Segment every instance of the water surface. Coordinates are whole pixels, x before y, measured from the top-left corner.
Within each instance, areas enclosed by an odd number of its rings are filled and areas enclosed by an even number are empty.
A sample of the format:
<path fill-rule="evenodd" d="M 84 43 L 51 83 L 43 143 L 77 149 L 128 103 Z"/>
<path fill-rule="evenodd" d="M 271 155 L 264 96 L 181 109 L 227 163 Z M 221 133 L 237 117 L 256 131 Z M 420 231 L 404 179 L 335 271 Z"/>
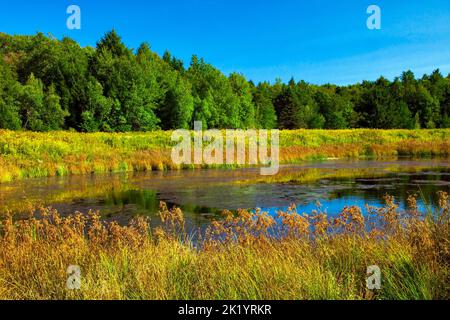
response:
<path fill-rule="evenodd" d="M 8 208 L 14 211 L 24 211 L 27 203 L 34 205 L 38 203 L 56 208 L 61 214 L 69 214 L 76 211 L 87 212 L 91 209 L 100 210 L 103 217 L 124 223 L 137 215 L 145 215 L 150 217 L 154 226 L 159 223 L 157 216 L 159 201 L 165 201 L 171 206 L 178 206 L 183 209 L 190 229 L 205 225 L 213 219 L 220 218 L 219 213 L 224 209 L 234 210 L 240 208 L 253 209 L 258 207 L 273 214 L 295 202 L 299 212 L 311 212 L 320 202 L 321 208 L 331 215 L 337 214 L 344 206 L 357 205 L 363 207 L 367 204 L 381 207 L 385 193 L 395 196 L 400 207 L 404 208 L 408 194 L 418 194 L 420 207 L 424 210 L 435 206 L 437 202 L 436 192 L 450 190 L 450 162 L 446 160 L 420 160 L 374 161 L 340 161 L 308 162 L 297 165 L 282 166 L 278 176 L 266 178 L 259 176 L 259 169 L 251 168 L 230 170 L 218 169 L 97 175 L 44 178 L 25 180 L 0 185 L 0 211 Z M 302 183 L 294 178 L 305 174 L 314 177 Z M 285 177 L 294 177 L 291 181 Z"/>

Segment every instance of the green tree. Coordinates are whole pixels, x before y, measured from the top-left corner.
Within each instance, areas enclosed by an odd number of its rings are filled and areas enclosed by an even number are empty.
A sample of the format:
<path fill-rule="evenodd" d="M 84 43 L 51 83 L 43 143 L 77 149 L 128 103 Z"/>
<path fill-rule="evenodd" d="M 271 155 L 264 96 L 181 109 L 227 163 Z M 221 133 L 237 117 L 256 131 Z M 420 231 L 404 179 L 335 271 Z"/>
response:
<path fill-rule="evenodd" d="M 115 131 L 142 131 L 153 130 L 158 128 L 159 119 L 155 116 L 155 110 L 157 106 L 153 98 L 152 89 L 148 82 L 142 69 L 139 58 L 132 54 L 124 45 L 114 31 L 111 31 L 98 43 L 96 52 L 91 67 L 92 73 L 102 86 L 104 91 L 104 95 L 113 103 L 111 110 L 111 115 L 108 119 L 108 126 Z"/>
<path fill-rule="evenodd" d="M 257 87 L 253 87 L 253 100 L 255 107 L 255 114 L 257 126 L 260 128 L 273 129 L 277 127 L 277 117 L 273 103 L 274 95 L 274 91 L 270 84 L 266 82 L 262 82 Z"/>
<path fill-rule="evenodd" d="M 312 89 L 307 83 L 303 82 L 295 83 L 292 78 L 288 85 L 284 88 L 282 92 L 275 100 L 275 107 L 279 121 L 279 125 L 281 129 L 315 128 L 313 129 L 322 128 L 325 123 L 325 119 L 323 115 L 319 113 L 319 108 L 316 102 L 313 98 Z"/>
<path fill-rule="evenodd" d="M 167 63 L 169 65 L 175 70 L 182 74 L 185 72 L 184 63 L 183 61 L 172 56 L 169 51 L 166 50 L 163 56 L 163 61 Z"/>
<path fill-rule="evenodd" d="M 56 92 L 55 86 L 52 83 L 45 94 L 44 101 L 44 110 L 40 113 L 40 117 L 42 120 L 44 126 L 44 130 L 48 131 L 51 130 L 58 130 L 62 129 L 64 125 L 65 119 L 69 114 L 67 111 L 62 109 L 60 103 L 60 98 Z"/>
<path fill-rule="evenodd" d="M 87 103 L 81 115 L 81 122 L 80 129 L 86 132 L 107 131 L 111 131 L 109 124 L 110 122 L 108 118 L 111 112 L 112 108 L 113 100 L 106 98 L 103 94 L 103 89 L 100 83 L 95 79 L 91 78 L 87 85 Z"/>
<path fill-rule="evenodd" d="M 324 116 L 325 120 L 324 127 L 327 129 L 343 129 L 348 128 L 353 117 L 353 106 L 351 102 L 347 99 L 339 95 L 334 92 L 335 87 L 324 87 L 318 89 L 314 97 L 319 109 L 320 114 Z"/>
<path fill-rule="evenodd" d="M 194 111 L 194 100 L 191 94 L 191 90 L 187 82 L 183 80 L 180 76 L 175 74 L 175 78 L 172 83 L 167 83 L 167 89 L 163 101 L 161 101 L 158 111 L 158 115 L 162 122 L 162 129 L 168 130 L 169 129 L 188 129 L 192 127 L 193 123 L 192 119 Z"/>
<path fill-rule="evenodd" d="M 42 81 L 31 74 L 27 82 L 22 88 L 19 100 L 20 100 L 20 111 L 22 118 L 23 128 L 34 131 L 44 131 L 57 130 L 61 129 L 64 122 L 64 118 L 69 114 L 66 111 L 62 110 L 59 102 L 60 98 L 56 93 L 53 85 L 52 84 L 45 93 Z"/>
<path fill-rule="evenodd" d="M 9 67 L 5 64 L 1 55 L 0 56 L 0 128 L 6 129 L 15 130 L 21 129 L 21 120 L 19 114 L 19 101 L 17 100 L 18 94 L 21 90 L 21 85 L 16 81 L 15 76 Z"/>
<path fill-rule="evenodd" d="M 132 54 L 130 50 L 126 48 L 120 37 L 114 29 L 105 34 L 103 38 L 97 43 L 97 51 L 106 51 L 111 53 L 113 57 L 131 56 Z"/>
<path fill-rule="evenodd" d="M 24 129 L 36 131 L 44 131 L 44 124 L 40 118 L 40 113 L 42 113 L 44 108 L 44 99 L 43 84 L 39 79 L 35 78 L 34 74 L 31 74 L 28 80 L 21 90 L 20 98 L 21 110 L 22 121 Z"/>
<path fill-rule="evenodd" d="M 248 81 L 241 74 L 233 73 L 229 76 L 229 80 L 234 94 L 237 97 L 239 110 L 240 126 L 243 128 L 256 128 L 255 111 L 255 107 L 253 103 L 253 99 L 251 87 Z"/>
<path fill-rule="evenodd" d="M 210 128 L 241 128 L 242 126 L 240 115 L 239 99 L 234 93 L 228 78 L 224 76 L 221 72 L 197 57 L 193 56 L 190 66 L 186 73 L 187 79 L 192 83 L 192 94 L 194 98 L 194 120 L 198 121 L 202 120 L 205 127 Z"/>

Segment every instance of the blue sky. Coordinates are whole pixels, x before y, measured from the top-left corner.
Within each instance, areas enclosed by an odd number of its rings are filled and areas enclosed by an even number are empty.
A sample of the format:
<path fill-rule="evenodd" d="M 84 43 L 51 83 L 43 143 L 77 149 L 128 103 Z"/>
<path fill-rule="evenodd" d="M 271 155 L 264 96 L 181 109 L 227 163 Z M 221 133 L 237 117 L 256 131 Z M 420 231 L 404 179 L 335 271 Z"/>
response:
<path fill-rule="evenodd" d="M 444 74 L 450 73 L 450 0 L 327 0 L 289 0 L 192 0 L 188 1 L 152 0 L 72 0 L 44 1 L 20 0 L 15 1 L 3 1 L 0 5 L 0 31 L 12 34 L 32 34 L 38 31 L 51 34 L 57 37 L 68 36 L 75 39 L 82 45 L 93 45 L 106 31 L 115 28 L 129 47 L 137 48 L 141 42 L 149 42 L 154 50 L 161 54 L 167 49 L 173 54 L 188 63 L 192 54 L 196 54 L 226 73 L 237 71 L 257 82 L 266 80 L 273 82 L 277 77 L 287 82 L 291 77 L 317 84 L 327 83 L 346 84 L 375 79 L 382 75 L 391 79 L 409 68 L 420 76 L 439 67 Z M 81 7 L 82 29 L 71 31 L 66 28 L 66 8 L 73 3 Z M 366 10 L 371 3 L 381 7 L 382 30 L 369 30 L 366 26 L 367 15 Z"/>

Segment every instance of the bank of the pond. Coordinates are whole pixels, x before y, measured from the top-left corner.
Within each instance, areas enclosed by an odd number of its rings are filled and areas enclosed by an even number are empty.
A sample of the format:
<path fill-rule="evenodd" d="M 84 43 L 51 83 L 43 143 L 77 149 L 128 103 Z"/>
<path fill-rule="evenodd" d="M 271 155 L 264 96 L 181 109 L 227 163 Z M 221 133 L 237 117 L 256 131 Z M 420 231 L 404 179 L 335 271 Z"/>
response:
<path fill-rule="evenodd" d="M 183 169 L 171 162 L 171 149 L 175 143 L 171 141 L 171 131 L 160 131 L 144 133 L 97 133 L 53 132 L 47 133 L 21 132 L 0 130 L 0 183 L 25 178 L 113 172 Z M 364 157 L 379 158 L 394 158 L 399 156 L 422 157 L 448 157 L 450 153 L 450 129 L 422 130 L 381 130 L 358 129 L 354 130 L 297 130 L 280 132 L 280 163 L 295 163 L 301 161 L 334 158 L 359 158 Z"/>

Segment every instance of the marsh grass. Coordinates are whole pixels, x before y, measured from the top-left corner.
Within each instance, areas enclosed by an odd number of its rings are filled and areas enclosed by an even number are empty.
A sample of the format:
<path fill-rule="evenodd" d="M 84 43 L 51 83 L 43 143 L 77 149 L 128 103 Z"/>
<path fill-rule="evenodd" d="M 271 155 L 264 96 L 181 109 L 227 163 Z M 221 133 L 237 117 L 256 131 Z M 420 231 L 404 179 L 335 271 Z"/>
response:
<path fill-rule="evenodd" d="M 385 196 L 386 205 L 381 208 L 367 207 L 365 216 L 361 207 L 345 207 L 338 216 L 330 217 L 319 209 L 309 214 L 298 213 L 294 205 L 274 218 L 261 211 L 251 212 L 240 209 L 236 214 L 225 210 L 223 219 L 213 222 L 196 242 L 184 231 L 185 218 L 179 208 L 170 209 L 162 202 L 160 210 L 161 226 L 150 231 L 148 220 L 138 217 L 125 226 L 103 221 L 98 212 L 78 213 L 62 218 L 55 209 L 43 208 L 31 212 L 27 219 L 15 221 L 10 213 L 3 218 L 0 227 L 0 299 L 448 299 L 450 248 L 449 197 L 447 193 L 439 192 L 439 209 L 431 216 L 418 211 L 416 197 L 408 197 L 408 210 L 400 212 L 393 197 Z M 366 287 L 366 268 L 371 265 L 379 266 L 382 273 L 382 290 L 369 291 Z M 67 270 L 68 265 L 80 265 L 82 273 L 81 290 L 66 290 Z"/>
<path fill-rule="evenodd" d="M 173 145 L 170 131 L 158 131 L 146 133 L 99 133 L 51 132 L 47 133 L 21 132 L 0 130 L 0 183 L 23 178 L 115 172 L 144 171 L 160 171 L 172 169 L 187 169 L 197 167 L 193 165 L 175 165 L 171 160 L 171 149 Z M 379 158 L 394 158 L 399 156 L 422 157 L 447 157 L 450 153 L 450 129 L 424 130 L 377 130 L 357 129 L 355 130 L 306 130 L 280 131 L 280 162 L 285 163 L 294 163 L 305 160 L 337 158 L 358 158 L 362 157 Z"/>

